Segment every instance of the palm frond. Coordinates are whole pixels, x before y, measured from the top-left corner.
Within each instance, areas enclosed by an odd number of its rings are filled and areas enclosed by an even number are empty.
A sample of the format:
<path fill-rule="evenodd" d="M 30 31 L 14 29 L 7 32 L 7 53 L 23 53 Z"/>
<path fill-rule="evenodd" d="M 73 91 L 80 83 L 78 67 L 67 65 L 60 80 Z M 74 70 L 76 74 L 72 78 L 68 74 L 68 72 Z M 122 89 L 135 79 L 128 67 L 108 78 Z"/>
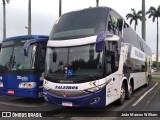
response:
<path fill-rule="evenodd" d="M 134 20 L 133 17 L 130 21 L 130 26 Z"/>
<path fill-rule="evenodd" d="M 152 22 L 153 21 L 154 23 L 156 16 L 153 16 Z"/>
<path fill-rule="evenodd" d="M 137 15 L 141 15 L 142 14 L 142 10 L 138 11 Z"/>
<path fill-rule="evenodd" d="M 138 20 L 139 19 L 141 22 L 142 20 L 142 16 L 139 16 Z"/>
<path fill-rule="evenodd" d="M 11 2 L 9 1 L 11 0 L 6 0 L 7 3 Z"/>
<path fill-rule="evenodd" d="M 156 16 L 152 13 L 150 13 L 148 17 L 149 18 L 154 17 L 152 16 Z"/>
<path fill-rule="evenodd" d="M 159 18 L 160 16 L 160 4 L 158 7 L 158 11 L 157 9 L 158 13 Z"/>
<path fill-rule="evenodd" d="M 136 14 L 136 12 L 134 8 L 131 9 L 131 10 L 133 14 Z"/>
<path fill-rule="evenodd" d="M 135 24 L 137 27 L 138 23 L 138 19 L 135 19 Z"/>
<path fill-rule="evenodd" d="M 126 15 L 127 20 L 129 18 L 133 18 L 133 14 L 130 13 Z"/>
<path fill-rule="evenodd" d="M 155 7 L 151 6 L 149 9 L 152 11 L 157 11 Z"/>
<path fill-rule="evenodd" d="M 146 14 L 150 14 L 156 12 L 156 8 L 152 6 L 151 6 L 147 12 L 146 13 Z"/>

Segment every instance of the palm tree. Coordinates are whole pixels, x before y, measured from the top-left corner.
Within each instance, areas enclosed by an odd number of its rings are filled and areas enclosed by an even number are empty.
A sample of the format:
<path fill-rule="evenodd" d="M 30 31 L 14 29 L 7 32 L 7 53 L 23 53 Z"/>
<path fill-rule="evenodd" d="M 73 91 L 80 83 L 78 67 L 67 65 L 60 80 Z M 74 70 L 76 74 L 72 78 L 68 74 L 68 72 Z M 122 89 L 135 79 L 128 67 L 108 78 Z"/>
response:
<path fill-rule="evenodd" d="M 62 4 L 61 0 L 59 0 L 59 16 L 60 18 L 62 11 L 62 7 L 61 9 Z"/>
<path fill-rule="evenodd" d="M 31 0 L 29 0 L 28 7 L 28 35 L 31 35 Z"/>
<path fill-rule="evenodd" d="M 158 26 L 159 22 L 158 24 L 158 19 L 160 16 L 160 4 L 157 9 L 155 7 L 151 6 L 147 12 L 145 13 L 150 15 L 147 17 L 150 18 L 152 17 L 152 21 L 154 22 L 156 18 L 157 20 L 157 46 L 156 55 L 157 53 L 156 58 L 156 63 L 157 71 L 159 71 L 159 66 L 158 62 L 159 62 L 158 58 L 159 54 L 158 51 L 159 53 L 159 39 L 158 41 L 159 37 L 158 35 L 159 31 Z"/>
<path fill-rule="evenodd" d="M 130 23 L 131 25 L 134 20 L 135 22 L 134 30 L 136 31 L 136 27 L 138 24 L 138 19 L 141 20 L 142 20 L 142 14 L 141 16 L 142 12 L 141 10 L 137 12 L 139 13 L 136 13 L 135 9 L 131 9 L 132 13 L 129 13 L 126 15 L 127 21 L 130 17 Z"/>
<path fill-rule="evenodd" d="M 96 6 L 99 7 L 99 0 L 96 0 Z"/>
<path fill-rule="evenodd" d="M 6 3 L 9 3 L 10 0 L 2 0 L 3 8 L 3 39 L 7 38 L 6 37 Z"/>
<path fill-rule="evenodd" d="M 142 37 L 146 42 L 146 24 L 145 11 L 145 0 L 142 0 Z"/>

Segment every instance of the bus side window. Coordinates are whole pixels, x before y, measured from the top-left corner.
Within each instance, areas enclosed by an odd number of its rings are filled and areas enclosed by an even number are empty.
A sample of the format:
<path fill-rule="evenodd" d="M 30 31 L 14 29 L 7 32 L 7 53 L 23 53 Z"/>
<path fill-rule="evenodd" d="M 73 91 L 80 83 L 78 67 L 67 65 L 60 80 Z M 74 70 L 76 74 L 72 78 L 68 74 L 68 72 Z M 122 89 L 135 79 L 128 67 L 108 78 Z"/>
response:
<path fill-rule="evenodd" d="M 106 70 L 106 75 L 108 75 L 114 72 L 115 70 L 115 53 L 111 51 L 106 49 L 106 50 L 105 54 L 106 52 L 105 57 L 105 70 L 106 68 L 105 72 Z M 108 44 L 107 48 L 108 47 L 110 49 L 113 47 L 109 46 L 112 44 Z"/>
<path fill-rule="evenodd" d="M 106 75 L 108 75 L 118 70 L 119 63 L 119 59 L 120 55 L 119 56 L 118 42 L 106 42 L 105 57 L 105 63 Z"/>

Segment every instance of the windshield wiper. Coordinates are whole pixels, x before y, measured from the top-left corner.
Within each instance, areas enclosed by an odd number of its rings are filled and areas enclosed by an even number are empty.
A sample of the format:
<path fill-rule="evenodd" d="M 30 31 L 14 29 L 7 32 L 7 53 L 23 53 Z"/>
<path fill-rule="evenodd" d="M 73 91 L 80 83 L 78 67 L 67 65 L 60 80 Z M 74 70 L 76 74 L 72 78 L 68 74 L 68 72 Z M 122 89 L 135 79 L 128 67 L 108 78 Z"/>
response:
<path fill-rule="evenodd" d="M 13 56 L 13 58 L 11 62 L 11 67 L 14 68 L 18 69 L 17 68 L 15 58 L 15 56 Z M 14 67 L 14 66 L 15 66 L 16 67 Z"/>

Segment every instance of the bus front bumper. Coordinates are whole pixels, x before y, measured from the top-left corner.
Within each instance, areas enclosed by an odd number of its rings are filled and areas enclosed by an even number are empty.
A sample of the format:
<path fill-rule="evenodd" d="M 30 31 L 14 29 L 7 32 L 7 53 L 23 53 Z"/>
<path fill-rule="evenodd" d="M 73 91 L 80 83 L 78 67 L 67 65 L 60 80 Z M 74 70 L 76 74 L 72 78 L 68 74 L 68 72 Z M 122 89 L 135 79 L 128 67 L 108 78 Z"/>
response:
<path fill-rule="evenodd" d="M 104 107 L 106 104 L 106 90 L 105 88 L 101 90 L 94 93 L 89 93 L 89 94 L 76 97 L 67 97 L 57 96 L 53 94 L 49 93 L 49 92 L 44 90 L 43 95 L 44 93 L 44 99 L 47 103 L 54 104 L 62 106 L 79 107 Z"/>
<path fill-rule="evenodd" d="M 0 95 L 12 96 L 21 97 L 36 98 L 42 97 L 42 90 L 34 89 L 35 90 L 31 89 L 8 89 L 0 88 Z"/>

